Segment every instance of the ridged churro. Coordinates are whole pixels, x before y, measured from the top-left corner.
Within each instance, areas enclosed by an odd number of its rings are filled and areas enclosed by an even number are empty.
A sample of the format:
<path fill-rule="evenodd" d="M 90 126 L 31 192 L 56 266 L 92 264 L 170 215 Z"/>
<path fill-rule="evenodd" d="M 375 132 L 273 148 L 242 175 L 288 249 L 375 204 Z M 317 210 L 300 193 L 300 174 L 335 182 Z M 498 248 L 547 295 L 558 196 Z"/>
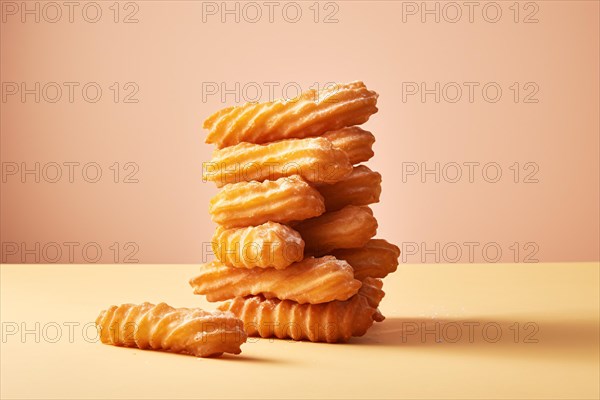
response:
<path fill-rule="evenodd" d="M 213 221 L 228 228 L 232 227 L 255 226 L 269 221 L 283 223 L 295 220 L 301 220 L 321 215 L 325 209 L 323 199 L 319 192 L 308 184 L 300 176 L 294 175 L 293 176 L 280 178 L 274 181 L 254 182 L 243 182 L 225 185 L 217 195 L 211 199 L 209 209 Z"/>
<path fill-rule="evenodd" d="M 327 139 L 319 137 L 317 138 L 291 139 L 265 144 L 240 143 L 236 145 L 215 151 L 211 161 L 203 164 L 203 176 L 205 180 L 215 182 L 218 187 L 231 183 L 256 180 L 257 181 L 272 180 L 291 175 L 299 175 L 309 182 L 318 183 L 334 183 L 349 175 L 353 169 L 345 152 L 337 148 Z"/>
<path fill-rule="evenodd" d="M 368 161 L 374 154 L 372 147 L 375 141 L 375 136 L 371 133 L 357 126 L 351 126 L 323 134 L 323 137 L 331 141 L 334 147 L 344 151 L 348 156 L 351 164 L 356 164 Z"/>
<path fill-rule="evenodd" d="M 363 284 L 359 293 L 366 298 L 370 306 L 374 308 L 378 307 L 385 294 L 382 289 L 383 283 L 381 279 L 367 277 L 363 280 Z"/>
<path fill-rule="evenodd" d="M 338 211 L 328 212 L 318 217 L 306 220 L 294 225 L 294 229 L 299 232 L 305 243 L 305 254 L 316 255 L 321 255 L 326 254 L 335 249 L 351 248 L 360 247 L 366 244 L 376 233 L 378 225 L 371 210 L 367 207 L 361 207 L 349 205 Z"/>
<path fill-rule="evenodd" d="M 381 288 L 381 281 L 367 279 L 357 294 L 345 301 L 334 301 L 315 305 L 311 304 L 299 304 L 289 300 L 267 299 L 257 296 L 246 298 L 239 297 L 225 302 L 218 307 L 220 310 L 232 312 L 244 321 L 244 328 L 249 336 L 288 338 L 296 340 L 309 340 L 313 342 L 327 342 L 331 343 L 349 340 L 353 336 L 363 336 L 371 326 L 374 320 L 380 321 L 382 316 L 377 307 L 384 294 Z"/>
<path fill-rule="evenodd" d="M 326 184 L 318 185 L 317 188 L 323 197 L 327 211 L 335 211 L 349 205 L 361 206 L 379 202 L 381 191 L 381 183 L 382 179 L 380 174 L 371 170 L 367 166 L 361 165 L 354 168 L 351 174 L 339 182 L 332 184 Z"/>
<path fill-rule="evenodd" d="M 214 255 L 223 263 L 232 267 L 245 268 L 262 267 L 260 268 L 272 267 L 278 269 L 285 268 L 291 264 L 303 260 L 304 242 L 299 233 L 287 226 L 272 222 L 267 222 L 256 227 L 236 228 L 227 229 L 218 225 L 211 242 Z"/>
<path fill-rule="evenodd" d="M 255 268 L 249 269 L 228 267 L 218 262 L 213 262 L 201 265 L 200 274 L 190 280 L 190 284 L 194 289 L 195 294 L 205 295 L 208 301 L 219 301 L 228 299 L 238 296 L 257 295 L 261 294 L 266 298 L 288 299 L 301 303 L 309 303 L 314 304 L 337 300 L 345 300 L 357 293 L 362 283 L 353 278 L 353 271 L 350 265 L 344 261 L 337 260 L 331 256 L 319 258 L 307 258 L 284 269 L 264 268 Z"/>
<path fill-rule="evenodd" d="M 354 275 L 356 279 L 362 280 L 368 277 L 377 278 L 383 278 L 389 274 L 396 271 L 400 254 L 400 249 L 396 246 L 382 239 L 370 239 L 363 247 L 348 249 L 338 249 L 331 252 L 336 258 L 345 260 L 354 268 Z"/>
<path fill-rule="evenodd" d="M 243 329 L 243 323 L 231 313 L 218 311 L 211 313 L 200 309 L 174 308 L 162 303 L 155 305 L 146 302 L 139 305 L 125 304 L 118 306 L 113 306 L 101 312 L 96 320 L 96 324 L 100 329 L 100 338 L 103 343 L 119 346 L 136 347 L 142 349 L 165 350 L 172 352 L 189 354 L 200 357 L 218 356 L 225 352 L 236 354 L 241 352 L 240 346 L 246 341 L 247 336 Z"/>
<path fill-rule="evenodd" d="M 285 139 L 318 136 L 326 132 L 364 123 L 376 112 L 377 93 L 368 90 L 363 82 L 354 82 L 346 84 L 336 85 L 320 91 L 309 90 L 292 100 L 280 100 L 264 103 L 249 103 L 239 106 L 225 108 L 210 116 L 204 123 L 204 128 L 209 131 L 205 142 L 214 144 L 221 148 L 237 144 L 241 142 L 264 143 Z"/>

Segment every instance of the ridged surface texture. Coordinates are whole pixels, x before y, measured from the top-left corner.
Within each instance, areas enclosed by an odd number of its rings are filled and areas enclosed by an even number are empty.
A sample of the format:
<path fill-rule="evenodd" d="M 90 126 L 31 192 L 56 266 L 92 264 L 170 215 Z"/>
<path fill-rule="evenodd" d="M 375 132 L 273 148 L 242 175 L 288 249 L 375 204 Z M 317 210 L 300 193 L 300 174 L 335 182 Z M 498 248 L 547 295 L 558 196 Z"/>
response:
<path fill-rule="evenodd" d="M 262 182 L 243 182 L 225 185 L 216 196 L 211 199 L 209 209 L 213 222 L 228 228 L 235 227 L 256 226 L 269 221 L 283 223 L 295 220 L 302 220 L 320 215 L 324 212 L 325 208 L 323 199 L 319 192 L 308 184 L 298 175 L 281 178 L 274 181 L 269 180 Z"/>
<path fill-rule="evenodd" d="M 362 280 L 368 277 L 377 278 L 383 278 L 389 274 L 396 271 L 400 254 L 400 249 L 396 246 L 382 239 L 371 239 L 363 247 L 359 248 L 334 250 L 332 253 L 336 258 L 345 260 L 354 268 L 354 275 L 356 279 Z"/>
<path fill-rule="evenodd" d="M 368 90 L 363 82 L 354 82 L 346 84 L 340 84 L 320 91 L 310 90 L 291 100 L 280 100 L 264 103 L 249 103 L 239 106 L 225 108 L 210 116 L 204 123 L 204 128 L 208 130 L 206 141 L 221 148 L 244 142 L 257 143 L 265 143 L 283 139 L 318 136 L 326 132 L 354 125 L 359 125 L 367 121 L 371 115 L 377 112 L 377 93 Z"/>
<path fill-rule="evenodd" d="M 219 261 L 231 267 L 244 268 L 258 267 L 262 268 L 271 267 L 278 269 L 285 268 L 291 264 L 303 260 L 304 242 L 299 233 L 287 226 L 272 222 L 267 222 L 256 227 L 236 228 L 228 229 L 218 226 L 211 241 L 213 252 Z"/>
<path fill-rule="evenodd" d="M 334 146 L 335 147 L 345 152 L 349 158 L 351 164 L 356 164 L 367 161 L 375 155 L 372 147 L 375 141 L 375 136 L 370 132 L 356 126 L 352 126 L 325 133 L 323 137 L 331 141 Z"/>
<path fill-rule="evenodd" d="M 263 145 L 247 143 L 241 143 L 214 152 L 212 160 L 203 166 L 203 176 L 205 180 L 215 182 L 218 187 L 231 183 L 256 180 L 257 181 L 272 180 L 296 174 L 302 176 L 307 182 L 322 183 L 334 183 L 349 175 L 352 170 L 352 166 L 345 152 L 337 148 L 327 139 L 320 137 L 316 138 L 294 139 L 283 140 Z"/>
<path fill-rule="evenodd" d="M 305 254 L 318 255 L 328 254 L 335 249 L 363 247 L 376 233 L 378 225 L 376 220 L 370 208 L 349 205 L 338 211 L 328 212 L 318 217 L 307 220 L 294 225 L 294 229 L 299 232 L 305 243 Z"/>
<path fill-rule="evenodd" d="M 326 184 L 318 185 L 317 188 L 323 197 L 327 211 L 335 211 L 349 205 L 361 206 L 379 202 L 381 191 L 381 183 L 382 179 L 380 174 L 371 170 L 367 166 L 361 165 L 355 167 L 350 175 L 338 182 L 333 184 Z"/>
<path fill-rule="evenodd" d="M 307 258 L 284 269 L 264 268 L 245 269 L 228 267 L 219 262 L 213 262 L 201 265 L 200 274 L 190 280 L 190 284 L 193 288 L 195 294 L 206 295 L 207 301 L 220 301 L 240 296 L 257 295 L 261 294 L 266 298 L 275 298 L 292 300 L 301 303 L 309 303 L 314 304 L 337 300 L 345 300 L 357 293 L 361 285 L 360 281 L 354 279 L 352 267 L 346 262 L 338 260 L 331 256 L 319 258 Z"/>
<path fill-rule="evenodd" d="M 266 338 L 275 337 L 282 339 L 289 338 L 296 340 L 309 340 L 313 342 L 327 342 L 331 343 L 348 341 L 352 336 L 363 336 L 372 325 L 374 320 L 381 320 L 382 316 L 377 309 L 379 303 L 384 296 L 381 281 L 372 279 L 366 279 L 358 293 L 348 300 L 344 301 L 334 301 L 317 305 L 307 304 L 299 304 L 289 300 L 267 299 L 257 296 L 246 298 L 238 297 L 223 303 L 219 306 L 219 310 L 230 311 L 243 320 L 245 329 L 249 336 L 258 336 Z"/>
<path fill-rule="evenodd" d="M 119 346 L 136 347 L 142 349 L 164 350 L 172 352 L 188 354 L 200 357 L 218 356 L 224 353 L 240 354 L 240 347 L 246 340 L 247 336 L 243 329 L 243 322 L 230 313 L 219 311 L 211 313 L 200 309 L 174 308 L 164 303 L 156 305 L 147 302 L 138 305 L 132 304 L 125 304 L 118 306 L 113 306 L 101 312 L 96 320 L 96 324 L 100 329 L 100 338 L 103 343 Z"/>

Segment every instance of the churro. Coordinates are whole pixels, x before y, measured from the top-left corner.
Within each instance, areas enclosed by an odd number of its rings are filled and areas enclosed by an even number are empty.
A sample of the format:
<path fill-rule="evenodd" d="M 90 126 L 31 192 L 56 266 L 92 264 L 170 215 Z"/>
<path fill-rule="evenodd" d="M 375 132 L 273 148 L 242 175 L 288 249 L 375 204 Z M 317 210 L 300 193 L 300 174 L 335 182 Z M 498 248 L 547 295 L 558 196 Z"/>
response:
<path fill-rule="evenodd" d="M 193 288 L 195 294 L 205 295 L 208 301 L 219 301 L 228 299 L 238 296 L 257 295 L 261 294 L 266 298 L 288 299 L 301 303 L 309 303 L 314 304 L 338 300 L 345 300 L 357 293 L 361 285 L 360 281 L 354 279 L 352 267 L 346 262 L 338 260 L 331 256 L 319 258 L 307 258 L 291 265 L 284 269 L 264 268 L 255 268 L 249 269 L 228 267 L 219 262 L 213 262 L 201 265 L 200 274 L 190 280 L 190 284 Z"/>
<path fill-rule="evenodd" d="M 318 217 L 306 220 L 294 225 L 294 229 L 299 232 L 305 243 L 305 254 L 320 255 L 326 254 L 335 249 L 351 248 L 360 247 L 366 244 L 376 233 L 378 224 L 370 208 L 349 205 L 338 211 L 328 212 Z"/>
<path fill-rule="evenodd" d="M 316 189 L 312 187 L 296 174 L 292 176 L 280 178 L 274 181 L 269 180 L 262 182 L 243 182 L 225 185 L 217 195 L 211 199 L 209 209 L 213 221 L 228 228 L 232 227 L 255 226 L 269 221 L 283 223 L 295 220 L 301 220 L 321 215 L 325 209 L 323 198 Z"/>
<path fill-rule="evenodd" d="M 309 340 L 315 342 L 332 342 L 347 341 L 353 336 L 363 336 L 371 326 L 374 320 L 381 320 L 382 316 L 377 308 L 385 293 L 381 289 L 381 281 L 370 279 L 366 279 L 359 292 L 348 300 L 344 301 L 335 301 L 319 304 L 300 304 L 289 300 L 267 299 L 257 296 L 247 298 L 237 297 L 221 304 L 218 308 L 224 311 L 230 311 L 241 318 L 244 322 L 244 328 L 249 336 L 288 338 L 296 340 Z"/>
<path fill-rule="evenodd" d="M 95 321 L 100 330 L 100 338 L 103 343 L 119 346 L 134 347 L 142 349 L 165 350 L 172 352 L 189 354 L 200 357 L 218 356 L 226 352 L 236 354 L 241 352 L 240 346 L 246 341 L 247 336 L 243 329 L 243 323 L 231 313 L 219 311 L 211 313 L 200 309 L 174 308 L 162 303 L 155 305 L 146 302 L 139 305 L 125 304 L 118 306 L 113 306 L 101 312 Z"/>
<path fill-rule="evenodd" d="M 287 226 L 272 222 L 267 222 L 256 227 L 236 228 L 227 229 L 218 225 L 211 242 L 214 255 L 223 263 L 232 267 L 245 268 L 262 267 L 260 268 L 272 267 L 278 269 L 285 268 L 291 264 L 303 260 L 304 242 L 299 233 Z"/>
<path fill-rule="evenodd" d="M 249 103 L 239 106 L 225 108 L 210 116 L 204 123 L 204 128 L 208 130 L 207 143 L 215 144 L 219 149 L 242 142 L 263 143 L 284 139 L 318 136 L 326 132 L 364 123 L 376 112 L 377 93 L 368 90 L 363 82 L 353 82 L 346 84 L 335 85 L 319 91 L 308 90 L 295 99 L 274 101 L 265 103 Z"/>
<path fill-rule="evenodd" d="M 381 175 L 373 171 L 366 166 L 361 165 L 354 168 L 351 174 L 339 182 L 332 184 L 323 184 L 316 187 L 323 197 L 327 211 L 335 211 L 349 205 L 361 206 L 379 202 L 381 191 Z"/>
<path fill-rule="evenodd" d="M 372 147 L 375 141 L 375 138 L 373 134 L 357 126 L 352 126 L 328 132 L 323 135 L 323 137 L 331 141 L 334 146 L 335 147 L 345 152 L 349 158 L 351 164 L 356 164 L 368 161 L 374 154 Z"/>
<path fill-rule="evenodd" d="M 354 268 L 354 275 L 356 279 L 362 280 L 367 277 L 378 278 L 383 278 L 389 274 L 396 271 L 398 264 L 398 258 L 400 255 L 400 249 L 396 246 L 382 239 L 370 239 L 363 247 L 348 249 L 338 249 L 331 252 L 336 258 L 345 260 Z"/>
<path fill-rule="evenodd" d="M 205 180 L 215 182 L 218 188 L 228 183 L 234 183 L 244 181 L 253 181 L 274 180 L 284 176 L 299 175 L 309 182 L 318 183 L 334 183 L 349 175 L 353 169 L 345 152 L 337 148 L 327 139 L 319 137 L 317 138 L 291 139 L 265 144 L 240 143 L 236 145 L 215 151 L 211 161 L 203 164 L 203 176 Z"/>

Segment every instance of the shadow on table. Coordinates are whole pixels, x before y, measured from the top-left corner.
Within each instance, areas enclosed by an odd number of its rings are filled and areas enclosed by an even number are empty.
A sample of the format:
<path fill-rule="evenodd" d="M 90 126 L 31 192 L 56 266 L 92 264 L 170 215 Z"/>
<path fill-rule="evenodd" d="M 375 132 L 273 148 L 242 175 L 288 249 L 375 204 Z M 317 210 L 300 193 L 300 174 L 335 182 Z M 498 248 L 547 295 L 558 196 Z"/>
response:
<path fill-rule="evenodd" d="M 409 349 L 424 348 L 447 352 L 459 351 L 463 354 L 472 354 L 478 356 L 498 355 L 510 357 L 529 357 L 591 362 L 598 363 L 600 337 L 598 320 L 577 318 L 557 320 L 546 317 L 542 319 L 531 317 L 512 317 L 457 319 L 419 318 L 396 318 L 392 317 L 374 325 L 364 337 L 352 339 L 353 343 L 364 345 L 387 346 L 401 346 Z"/>
<path fill-rule="evenodd" d="M 244 354 L 244 348 L 242 345 L 242 353 L 237 355 L 230 354 L 226 353 L 220 356 L 219 360 L 239 362 L 255 363 L 268 364 L 284 364 L 288 361 L 281 357 L 275 358 L 267 357 L 266 355 L 258 357 L 250 356 Z"/>
<path fill-rule="evenodd" d="M 273 364 L 282 364 L 286 362 L 284 359 L 267 357 L 266 356 L 256 357 L 243 354 L 244 348 L 242 346 L 242 353 L 237 355 L 226 353 L 221 354 L 223 355 L 212 357 L 202 358 L 202 360 L 215 360 L 219 362 L 227 361 L 228 362 L 245 362 L 250 363 Z M 162 354 L 167 357 L 181 357 L 181 359 L 186 361 L 195 362 L 195 357 L 190 355 L 159 350 L 157 351 L 141 350 L 144 352 L 148 352 L 155 356 Z M 125 348 L 133 352 L 139 352 L 139 349 L 131 348 Z"/>

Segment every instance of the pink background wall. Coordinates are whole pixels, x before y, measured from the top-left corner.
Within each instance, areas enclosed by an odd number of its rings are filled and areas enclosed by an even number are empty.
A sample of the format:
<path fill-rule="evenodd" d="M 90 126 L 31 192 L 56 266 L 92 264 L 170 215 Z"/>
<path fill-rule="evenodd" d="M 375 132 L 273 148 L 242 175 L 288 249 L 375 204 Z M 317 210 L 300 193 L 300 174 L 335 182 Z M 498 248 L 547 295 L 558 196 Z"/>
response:
<path fill-rule="evenodd" d="M 403 262 L 582 261 L 598 260 L 599 247 L 599 5 L 593 1 L 521 2 L 516 10 L 512 2 L 478 2 L 469 21 L 469 9 L 428 1 L 427 8 L 439 7 L 439 23 L 434 14 L 421 14 L 421 2 L 351 1 L 320 3 L 317 21 L 313 2 L 278 3 L 269 22 L 269 7 L 258 1 L 263 16 L 257 21 L 257 9 L 230 1 L 228 8 L 239 7 L 238 22 L 235 14 L 220 15 L 221 3 L 142 1 L 121 4 L 117 17 L 112 2 L 97 2 L 102 13 L 97 23 L 95 6 L 79 2 L 69 23 L 69 9 L 62 5 L 61 16 L 44 2 L 27 2 L 29 8 L 39 7 L 39 23 L 34 14 L 22 14 L 22 2 L 2 2 L 1 49 L 1 237 L 3 262 L 83 262 L 197 263 L 203 259 L 203 242 L 209 242 L 214 228 L 206 209 L 217 188 L 201 181 L 201 162 L 209 160 L 213 148 L 204 144 L 203 119 L 220 108 L 256 98 L 256 87 L 262 89 L 261 100 L 269 100 L 269 85 L 277 98 L 285 85 L 292 97 L 297 86 L 305 89 L 330 82 L 361 80 L 380 93 L 379 112 L 364 126 L 376 135 L 375 156 L 367 165 L 383 174 L 383 201 L 373 207 L 379 223 L 379 235 L 404 248 Z M 215 83 L 235 91 L 225 97 L 205 91 Z M 39 184 L 34 174 L 21 175 L 23 167 L 32 169 L 39 163 Z M 439 81 L 439 91 L 421 98 L 421 82 L 434 91 Z M 433 170 L 438 162 L 440 175 L 419 173 L 424 167 Z M 22 99 L 22 83 L 34 91 Z M 103 91 L 100 99 L 92 103 L 97 86 Z M 39 103 L 36 99 L 35 82 L 40 82 Z M 454 184 L 458 164 L 463 174 Z M 97 183 L 93 182 L 98 168 L 102 174 Z M 73 166 L 73 183 L 69 179 L 69 165 Z M 57 85 L 63 90 L 55 103 Z M 303 13 L 293 24 L 298 7 Z M 74 87 L 72 103 L 67 86 Z M 62 177 L 55 181 L 58 164 Z M 475 171 L 469 180 L 469 164 Z M 502 175 L 494 184 L 498 169 Z"/>

